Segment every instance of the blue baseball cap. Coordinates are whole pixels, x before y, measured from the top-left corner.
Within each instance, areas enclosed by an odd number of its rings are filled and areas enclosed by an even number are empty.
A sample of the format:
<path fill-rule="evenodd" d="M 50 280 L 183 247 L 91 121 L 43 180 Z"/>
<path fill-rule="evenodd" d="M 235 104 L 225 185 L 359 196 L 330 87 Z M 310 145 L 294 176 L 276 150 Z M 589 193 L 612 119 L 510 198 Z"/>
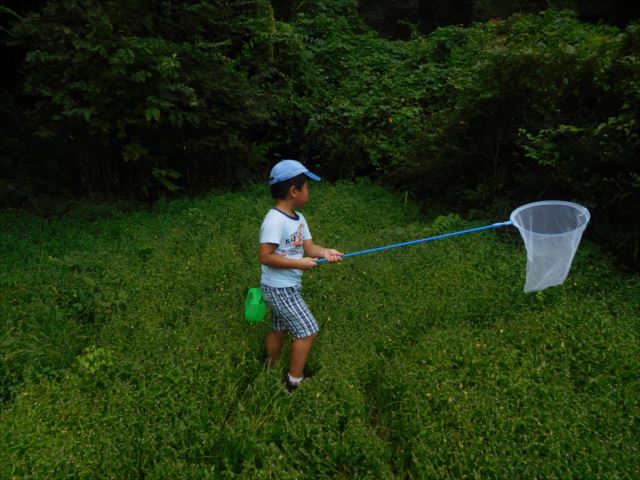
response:
<path fill-rule="evenodd" d="M 307 169 L 303 164 L 295 160 L 287 159 L 279 161 L 272 169 L 270 175 L 269 186 L 295 177 L 301 174 L 304 174 L 312 180 L 320 182 L 321 178 Z"/>

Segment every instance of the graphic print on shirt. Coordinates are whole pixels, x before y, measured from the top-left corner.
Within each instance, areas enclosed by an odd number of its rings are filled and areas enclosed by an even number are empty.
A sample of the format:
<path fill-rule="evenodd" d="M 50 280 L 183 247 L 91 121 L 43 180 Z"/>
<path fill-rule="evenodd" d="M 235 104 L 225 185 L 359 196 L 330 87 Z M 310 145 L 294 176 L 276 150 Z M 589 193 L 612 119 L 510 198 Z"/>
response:
<path fill-rule="evenodd" d="M 281 256 L 288 256 L 303 255 L 303 240 L 304 226 L 300 224 L 297 232 L 292 233 L 285 241 L 285 245 L 281 252 Z"/>

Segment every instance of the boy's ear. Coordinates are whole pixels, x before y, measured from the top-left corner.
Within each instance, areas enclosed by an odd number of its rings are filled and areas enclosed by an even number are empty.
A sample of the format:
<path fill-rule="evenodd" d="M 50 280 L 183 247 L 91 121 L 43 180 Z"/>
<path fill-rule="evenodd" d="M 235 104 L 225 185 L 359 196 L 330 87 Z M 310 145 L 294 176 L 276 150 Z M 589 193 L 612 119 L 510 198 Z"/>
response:
<path fill-rule="evenodd" d="M 294 196 L 302 190 L 304 188 L 299 188 L 294 185 L 292 185 L 289 189 L 288 191 L 289 195 L 293 197 Z"/>

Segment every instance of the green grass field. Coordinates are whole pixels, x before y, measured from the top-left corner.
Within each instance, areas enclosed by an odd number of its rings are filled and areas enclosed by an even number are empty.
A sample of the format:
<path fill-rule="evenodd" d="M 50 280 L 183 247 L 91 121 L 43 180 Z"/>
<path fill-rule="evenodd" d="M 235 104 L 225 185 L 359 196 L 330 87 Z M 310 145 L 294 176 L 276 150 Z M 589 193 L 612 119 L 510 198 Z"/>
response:
<path fill-rule="evenodd" d="M 322 326 L 308 365 L 315 377 L 292 395 L 285 394 L 280 380 L 287 362 L 272 370 L 265 369 L 263 343 L 270 324 L 248 325 L 243 318 L 243 301 L 248 287 L 259 286 L 258 230 L 271 201 L 265 187 L 252 187 L 243 192 L 161 203 L 150 210 L 125 212 L 108 206 L 82 206 L 60 219 L 48 220 L 14 212 L 0 214 L 0 397 L 0 478 L 275 478 L 525 478 L 640 479 L 640 280 L 617 274 L 607 259 L 587 242 L 581 246 L 566 284 L 535 294 L 523 294 L 525 251 L 515 229 L 500 229 L 346 260 L 340 265 L 323 265 L 305 275 L 305 298 Z M 426 222 L 416 207 L 368 182 L 312 185 L 310 204 L 304 210 L 317 243 L 347 252 L 505 220 L 497 217 L 477 224 L 451 215 Z"/>

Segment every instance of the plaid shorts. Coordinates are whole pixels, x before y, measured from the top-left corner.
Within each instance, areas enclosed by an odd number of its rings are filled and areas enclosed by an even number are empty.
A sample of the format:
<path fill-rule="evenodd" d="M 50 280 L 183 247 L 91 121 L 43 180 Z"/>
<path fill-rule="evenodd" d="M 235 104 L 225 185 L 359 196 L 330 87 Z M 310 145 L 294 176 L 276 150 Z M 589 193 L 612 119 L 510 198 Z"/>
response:
<path fill-rule="evenodd" d="M 272 329 L 276 331 L 288 330 L 296 339 L 304 338 L 319 332 L 319 327 L 313 315 L 309 309 L 301 295 L 302 287 L 300 286 L 281 288 L 275 288 L 263 284 L 261 285 L 263 296 L 266 301 L 271 308 L 272 312 Z"/>

